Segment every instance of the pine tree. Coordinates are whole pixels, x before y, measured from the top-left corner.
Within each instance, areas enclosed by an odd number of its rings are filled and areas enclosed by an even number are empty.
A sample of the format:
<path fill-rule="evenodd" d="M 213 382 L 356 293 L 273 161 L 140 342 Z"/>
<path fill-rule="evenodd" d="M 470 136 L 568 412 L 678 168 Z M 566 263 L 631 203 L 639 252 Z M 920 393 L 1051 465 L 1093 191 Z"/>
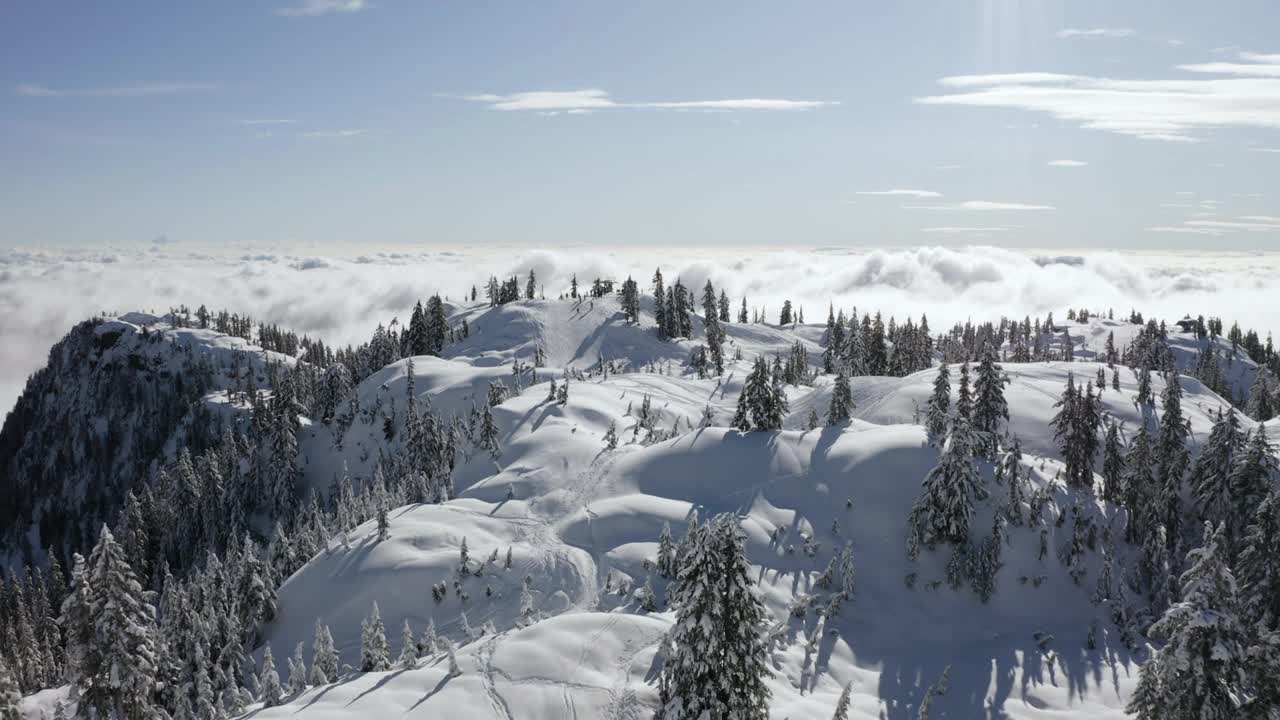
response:
<path fill-rule="evenodd" d="M 996 351 L 991 341 L 984 344 L 974 388 L 976 394 L 972 426 L 980 435 L 985 453 L 992 458 L 996 452 L 1001 420 L 1007 422 L 1009 415 L 1007 403 L 1004 396 L 1004 387 L 1009 381 L 1003 374 L 1002 368 L 996 361 Z"/>
<path fill-rule="evenodd" d="M 281 703 L 283 695 L 280 679 L 272 653 L 269 642 L 264 649 L 260 673 L 258 680 L 259 688 L 259 698 L 265 708 L 275 707 Z"/>
<path fill-rule="evenodd" d="M 1149 434 L 1145 425 L 1140 425 L 1137 433 L 1129 449 L 1125 464 L 1123 486 L 1123 503 L 1128 512 L 1128 522 L 1126 528 L 1126 540 L 1132 543 L 1137 542 L 1147 534 L 1149 528 L 1158 521 L 1154 508 L 1158 493 L 1153 471 L 1155 461 Z"/>
<path fill-rule="evenodd" d="M 328 627 L 317 618 L 315 628 L 315 636 L 313 644 L 313 655 L 311 681 L 312 685 L 321 685 L 336 681 L 338 672 L 338 656 Z"/>
<path fill-rule="evenodd" d="M 361 662 L 361 672 L 381 672 L 390 669 L 390 665 L 387 642 L 384 628 L 376 601 L 375 600 L 370 616 L 362 623 Z"/>
<path fill-rule="evenodd" d="M 751 372 L 746 381 L 743 391 L 744 399 L 740 399 L 740 403 L 745 402 L 750 412 L 751 418 L 757 430 L 769 431 L 781 429 L 783 420 L 787 411 L 787 400 L 779 378 L 772 378 L 769 368 L 763 356 L 758 356 Z M 735 427 L 738 420 L 735 416 Z"/>
<path fill-rule="evenodd" d="M 1006 483 L 1008 494 L 1006 505 L 1006 514 L 1010 522 L 1018 526 L 1023 524 L 1023 512 L 1022 507 L 1026 499 L 1027 491 L 1027 480 L 1021 464 L 1022 456 L 1020 440 L 1016 436 L 1005 450 L 996 467 L 997 481 Z"/>
<path fill-rule="evenodd" d="M 1245 410 L 1249 417 L 1257 421 L 1262 422 L 1269 420 L 1273 417 L 1274 413 L 1270 391 L 1267 382 L 1267 372 L 1265 368 L 1260 367 L 1256 370 L 1254 381 L 1251 387 L 1247 405 Z"/>
<path fill-rule="evenodd" d="M 1179 538 L 1182 516 L 1181 485 L 1189 464 L 1189 452 L 1186 446 L 1189 429 L 1181 410 L 1182 391 L 1179 374 L 1175 371 L 1167 374 L 1165 389 L 1162 396 L 1163 413 L 1160 419 L 1160 426 L 1155 451 L 1157 462 L 1157 479 L 1160 493 L 1157 505 L 1160 520 L 1168 529 L 1171 550 Z"/>
<path fill-rule="evenodd" d="M 1198 720 L 1239 718 L 1239 707 L 1244 698 L 1247 634 L 1237 615 L 1238 605 L 1236 582 L 1228 563 L 1225 525 L 1215 529 L 1206 522 L 1202 547 L 1188 553 L 1189 568 L 1181 577 L 1181 601 L 1171 606 L 1151 629 L 1152 636 L 1167 640 L 1148 662 L 1153 668 L 1143 671 L 1128 710 L 1140 720 Z"/>
<path fill-rule="evenodd" d="M 973 415 L 973 404 L 970 386 L 970 373 L 967 359 L 961 366 L 960 379 L 957 398 L 956 409 L 957 417 L 963 417 L 967 423 L 972 423 Z"/>
<path fill-rule="evenodd" d="M 501 455 L 498 439 L 499 431 L 495 421 L 490 407 L 486 405 L 483 412 L 480 433 L 480 448 L 489 451 L 492 458 L 496 459 Z"/>
<path fill-rule="evenodd" d="M 827 415 L 828 424 L 835 425 L 848 421 L 854 408 L 849 377 L 842 369 L 837 375 L 833 385 L 833 391 Z"/>
<path fill-rule="evenodd" d="M 125 558 L 124 552 L 105 525 L 89 559 L 83 582 L 87 587 L 88 623 L 92 633 L 88 648 L 81 649 L 83 665 L 78 668 L 81 707 L 92 709 L 104 717 L 146 717 L 151 711 L 156 669 L 156 638 L 155 611 Z"/>
<path fill-rule="evenodd" d="M 1229 519 L 1229 527 L 1243 527 L 1271 490 L 1280 472 L 1274 450 L 1267 437 L 1266 425 L 1259 423 L 1246 437 L 1243 450 L 1238 453 L 1227 480 L 1232 501 Z"/>
<path fill-rule="evenodd" d="M 1104 443 L 1103 466 L 1102 472 L 1104 481 L 1102 497 L 1106 501 L 1119 506 L 1123 502 L 1124 492 L 1123 486 L 1124 470 L 1124 448 L 1120 438 L 1118 422 L 1109 422 Z"/>
<path fill-rule="evenodd" d="M 404 670 L 408 670 L 413 669 L 416 665 L 418 649 L 407 617 L 404 621 L 402 632 L 402 641 L 401 652 L 397 660 L 397 667 Z"/>
<path fill-rule="evenodd" d="M 1241 541 L 1242 546 L 1237 562 L 1242 604 L 1241 611 L 1243 620 L 1250 626 L 1272 631 L 1280 629 L 1280 564 L 1275 561 L 1274 554 L 1280 540 L 1280 497 L 1274 487 L 1257 507 Z"/>
<path fill-rule="evenodd" d="M 937 464 L 928 474 L 922 484 L 922 492 L 913 505 L 909 518 L 908 557 L 915 558 L 920 542 L 930 546 L 940 542 L 960 545 L 968 542 L 969 527 L 972 519 L 974 499 L 979 487 L 979 476 L 974 460 L 974 449 L 978 443 L 964 416 L 957 416 Z"/>
<path fill-rule="evenodd" d="M 300 642 L 295 646 L 295 651 L 289 662 L 288 690 L 290 695 L 295 697 L 305 691 L 307 684 L 307 670 L 303 654 L 304 650 L 304 643 Z"/>
<path fill-rule="evenodd" d="M 379 505 L 377 512 L 377 537 L 379 541 L 383 541 L 389 539 L 389 520 L 386 505 Z"/>
<path fill-rule="evenodd" d="M 831 720 L 848 720 L 848 715 L 851 698 L 851 687 L 852 683 L 847 683 L 844 687 L 838 701 L 833 715 Z"/>
<path fill-rule="evenodd" d="M 940 438 L 946 433 L 950 403 L 951 386 L 949 368 L 944 361 L 940 366 L 934 381 L 933 388 L 928 404 L 926 427 L 930 434 Z"/>
<path fill-rule="evenodd" d="M 677 619 L 670 633 L 671 651 L 663 664 L 660 679 L 665 701 L 654 714 L 657 720 L 696 720 L 703 717 L 763 720 L 768 717 L 768 703 L 771 693 L 765 681 L 772 676 L 768 660 L 768 648 L 761 628 L 767 617 L 764 605 L 752 589 L 751 570 L 744 551 L 744 537 L 734 516 L 726 514 L 716 517 L 699 535 L 688 562 L 682 564 L 677 585 Z"/>
<path fill-rule="evenodd" d="M 0 654 L 0 720 L 23 720 L 23 714 L 20 707 L 22 696 L 16 679 L 6 663 L 4 657 Z"/>
<path fill-rule="evenodd" d="M 1075 387 L 1073 375 L 1069 372 L 1063 394 L 1055 406 L 1059 409 L 1050 423 L 1062 454 L 1065 467 L 1064 474 L 1067 484 L 1090 489 L 1093 484 L 1092 466 L 1097 447 L 1097 427 L 1100 417 L 1097 398 L 1093 395 L 1091 382 L 1082 388 Z"/>
<path fill-rule="evenodd" d="M 1244 447 L 1245 437 L 1241 429 L 1238 416 L 1233 408 L 1224 414 L 1220 409 L 1208 439 L 1189 476 L 1189 485 L 1201 519 L 1213 523 L 1228 522 L 1229 530 L 1234 527 L 1235 508 L 1230 490 L 1229 478 L 1237 455 Z"/>

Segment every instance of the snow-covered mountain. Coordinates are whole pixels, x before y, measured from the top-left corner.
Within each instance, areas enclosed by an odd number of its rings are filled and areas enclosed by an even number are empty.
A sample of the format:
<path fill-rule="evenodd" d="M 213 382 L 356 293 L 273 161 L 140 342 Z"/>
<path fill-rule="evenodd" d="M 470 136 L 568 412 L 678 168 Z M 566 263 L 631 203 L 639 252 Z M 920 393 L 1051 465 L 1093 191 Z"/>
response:
<path fill-rule="evenodd" d="M 935 718 L 1122 718 L 1147 652 L 1123 619 L 1145 605 L 1140 593 L 1128 605 L 1104 591 L 1139 564 L 1140 549 L 1123 541 L 1126 510 L 1059 479 L 1065 462 L 1050 424 L 1069 378 L 1080 384 L 1100 376 L 1100 409 L 1126 438 L 1159 430 L 1165 377 L 1151 375 L 1154 404 L 1141 400 L 1136 370 L 1100 361 L 1108 334 L 1120 350 L 1139 341 L 1143 325 L 1097 318 L 1067 326 L 1073 361 L 1003 362 L 1009 433 L 1021 439 L 1022 498 L 987 459 L 977 461 L 982 487 L 971 525 L 975 547 L 996 531 L 999 562 L 989 598 L 967 583 L 949 584 L 951 554 L 944 545 L 907 557 L 907 522 L 925 477 L 939 462 L 943 442 L 923 428 L 937 366 L 900 377 L 854 375 L 852 420 L 812 427 L 830 408 L 836 378 L 821 371 L 827 327 L 725 322 L 725 372 L 701 375 L 686 364 L 708 333 L 695 315 L 690 339 L 661 340 L 648 303 L 633 324 L 611 294 L 600 298 L 451 305 L 447 323 L 459 332 L 440 354 L 400 358 L 353 384 L 330 419 L 315 411 L 331 377 L 318 364 L 170 317 L 129 315 L 83 323 L 51 352 L 49 367 L 35 375 L 0 436 L 1 491 L 14 499 L 0 520 L 10 561 L 41 561 L 49 546 L 88 554 L 93 530 L 73 517 L 124 507 L 126 493 L 154 486 L 161 468 L 217 445 L 223 429 L 276 434 L 253 418 L 280 391 L 278 375 L 302 378 L 296 432 L 299 499 L 338 497 L 347 485 L 366 498 L 382 496 L 389 459 L 411 455 L 419 436 L 406 419 L 420 412 L 455 430 L 447 478 L 450 500 L 373 508 L 362 523 L 331 529 L 280 578 L 272 616 L 251 644 L 260 663 L 268 643 L 282 678 L 299 644 L 309 667 L 317 623 L 328 626 L 344 668 L 338 680 L 291 691 L 278 707 L 249 706 L 254 718 L 454 717 L 623 719 L 650 716 L 657 702 L 663 643 L 678 613 L 664 598 L 670 581 L 656 568 L 665 527 L 678 542 L 698 520 L 731 512 L 741 525 L 754 585 L 768 613 L 771 718 L 829 718 L 847 686 L 852 718 L 915 719 L 926 702 Z M 779 431 L 730 429 L 755 358 L 807 354 L 804 381 L 783 388 L 789 405 Z M 1237 401 L 1247 397 L 1259 366 L 1223 338 L 1205 339 L 1173 329 L 1167 343 L 1174 364 L 1192 374 L 1207 346 L 1230 358 L 1222 377 Z M 384 672 L 360 672 L 363 624 L 376 606 L 395 659 L 406 623 L 416 643 L 429 631 L 452 642 L 456 651 L 414 650 L 415 660 Z M 1192 458 L 1206 445 L 1218 414 L 1233 404 L 1187 374 L 1179 380 Z M 63 688 L 42 691 L 24 701 L 28 717 L 35 719 L 67 695 Z M 272 540 L 272 511 L 254 506 L 240 529 Z M 1042 520 L 1002 526 L 1010 502 Z M 251 476 L 253 450 L 228 464 Z M 209 530 L 210 550 L 234 541 Z M 952 398 L 960 389 L 953 364 Z"/>

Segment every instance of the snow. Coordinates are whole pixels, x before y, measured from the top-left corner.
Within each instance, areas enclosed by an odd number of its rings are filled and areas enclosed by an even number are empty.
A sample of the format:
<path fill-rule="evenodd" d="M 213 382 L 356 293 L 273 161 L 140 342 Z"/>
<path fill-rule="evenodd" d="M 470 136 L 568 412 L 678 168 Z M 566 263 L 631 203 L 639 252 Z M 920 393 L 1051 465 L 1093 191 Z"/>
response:
<path fill-rule="evenodd" d="M 923 414 L 936 370 L 901 378 L 853 377 L 854 419 L 841 426 L 804 430 L 810 408 L 825 417 L 832 378 L 820 377 L 813 388 L 787 388 L 791 407 L 782 432 L 743 434 L 725 429 L 755 354 L 783 352 L 799 338 L 818 364 L 823 326 L 727 325 L 726 358 L 740 348 L 743 360 L 729 362 L 723 380 L 681 374 L 681 364 L 703 331 L 695 318 L 693 341 L 659 342 L 647 313 L 639 328 L 625 324 L 615 297 L 580 301 L 520 301 L 496 308 L 471 305 L 454 308 L 453 324 L 467 318 L 471 334 L 440 357 L 414 357 L 416 398 L 439 413 L 458 416 L 484 404 L 490 382 L 514 383 L 513 360 L 529 365 L 540 347 L 548 365 L 520 378 L 524 390 L 493 409 L 501 452 L 461 458 L 454 477 L 459 497 L 441 505 L 407 506 L 390 511 L 390 538 L 379 541 L 374 520 L 333 541 L 279 588 L 277 620 L 265 632 L 281 671 L 295 644 L 304 642 L 309 662 L 316 619 L 328 624 L 344 664 L 358 664 L 361 622 L 377 602 L 394 659 L 405 619 L 419 636 L 431 622 L 457 645 L 461 675 L 451 676 L 443 653 L 419 661 L 417 668 L 379 673 L 348 672 L 338 683 L 308 690 L 282 707 L 256 710 L 251 717 L 319 720 L 358 717 L 630 718 L 648 716 L 657 697 L 655 650 L 675 615 L 643 612 L 631 597 L 605 593 L 604 587 L 643 586 L 665 522 L 679 540 L 694 509 L 703 520 L 725 511 L 740 517 L 755 581 L 776 626 L 771 714 L 775 718 L 829 717 L 845 684 L 852 684 L 851 718 L 912 719 L 925 690 L 950 665 L 950 690 L 933 701 L 939 717 L 985 717 L 990 707 L 1011 719 L 1118 718 L 1137 679 L 1137 664 L 1117 638 L 1106 607 L 1089 601 L 1103 560 L 1090 551 L 1086 578 L 1076 586 L 1054 552 L 1071 538 L 1071 524 L 1047 525 L 1050 553 L 1037 558 L 1039 528 L 1009 527 L 994 597 L 984 605 L 969 588 L 954 590 L 945 583 L 945 547 L 906 559 L 906 516 L 939 452 L 913 418 Z M 1072 330 L 1080 362 L 1005 364 L 1011 430 L 1021 437 L 1033 487 L 1044 487 L 1061 466 L 1048 424 L 1069 373 L 1083 384 L 1102 366 L 1088 360 L 1112 330 L 1121 348 L 1139 326 L 1096 319 Z M 338 445 L 330 427 L 309 422 L 300 436 L 309 485 L 326 489 L 345 464 L 355 478 L 368 478 L 379 452 L 393 449 L 379 422 L 356 421 Z M 853 552 L 857 591 L 834 618 L 794 617 L 789 608 L 809 594 L 832 555 L 848 544 Z M 405 407 L 408 361 L 399 361 L 368 377 L 356 390 L 360 409 Z M 1104 390 L 1103 408 L 1129 434 L 1144 421 L 1154 428 L 1159 412 L 1136 405 L 1136 377 L 1122 366 L 1120 391 Z M 1207 437 L 1215 411 L 1228 403 L 1185 376 L 1183 410 L 1191 425 L 1194 454 Z M 568 367 L 589 368 L 602 358 L 641 371 L 571 382 L 567 405 L 547 401 L 547 380 Z M 1048 506 L 1064 513 L 1075 503 L 1104 525 L 1120 511 L 1058 485 Z M 679 422 L 679 436 L 650 446 L 633 429 L 646 394 L 664 431 Z M 238 341 L 197 330 L 166 330 L 166 336 L 214 354 L 236 350 Z M 497 562 L 460 579 L 463 601 L 454 584 L 464 537 L 474 566 L 497 552 Z M 138 332 L 140 323 L 162 328 L 161 320 L 133 314 L 103 325 L 101 332 Z M 520 615 L 521 587 L 527 577 L 542 619 L 529 625 Z M 1176 360 L 1194 366 L 1195 337 L 1171 335 Z M 1244 358 L 1230 368 L 1235 387 L 1249 387 L 1254 365 Z M 973 521 L 975 541 L 991 526 L 991 502 L 984 502 Z M 473 639 L 463 634 L 463 612 L 473 630 L 491 622 L 497 632 Z M 48 692 L 28 700 L 28 713 L 51 706 Z M 609 452 L 602 437 L 615 422 L 620 446 Z M 1098 650 L 1084 649 L 1092 622 L 1099 626 Z M 717 427 L 695 429 L 709 404 Z M 993 496 L 1003 493 L 984 463 L 981 470 Z M 432 601 L 432 584 L 449 585 L 443 602 Z M 651 576 L 661 602 L 666 582 Z M 820 545 L 810 558 L 802 536 Z"/>

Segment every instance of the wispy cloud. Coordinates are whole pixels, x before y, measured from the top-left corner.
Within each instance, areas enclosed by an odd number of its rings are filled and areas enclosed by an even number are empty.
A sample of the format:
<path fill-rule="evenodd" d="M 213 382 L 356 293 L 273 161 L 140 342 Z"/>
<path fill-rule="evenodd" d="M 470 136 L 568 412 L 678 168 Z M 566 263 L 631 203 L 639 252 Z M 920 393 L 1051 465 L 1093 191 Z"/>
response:
<path fill-rule="evenodd" d="M 300 133 L 300 136 L 307 139 L 324 139 L 347 138 L 362 136 L 368 134 L 370 130 L 365 128 L 349 129 L 316 130 Z"/>
<path fill-rule="evenodd" d="M 372 6 L 365 0 L 302 0 L 298 5 L 280 8 L 275 11 L 277 15 L 292 17 L 306 17 L 317 16 L 335 13 L 356 13 L 367 9 Z"/>
<path fill-rule="evenodd" d="M 929 233 L 934 235 L 951 236 L 971 238 L 981 238 L 1010 233 L 1021 228 L 1017 226 L 937 226 L 922 228 L 922 232 Z"/>
<path fill-rule="evenodd" d="M 868 191 L 856 191 L 855 194 L 869 196 L 897 196 L 921 198 L 937 198 L 942 197 L 941 193 L 935 191 L 914 189 L 889 189 L 891 190 Z"/>
<path fill-rule="evenodd" d="M 1084 161 L 1065 159 L 1058 160 L 1052 160 L 1047 163 L 1047 167 L 1066 168 L 1075 168 L 1088 166 L 1089 162 Z"/>
<path fill-rule="evenodd" d="M 1219 220 L 1203 219 L 1204 213 L 1197 213 L 1194 219 L 1187 220 L 1177 225 L 1156 226 L 1145 228 L 1149 232 L 1174 233 L 1219 236 L 1234 233 L 1280 233 L 1280 218 L 1262 215 L 1249 215 L 1227 220 Z"/>
<path fill-rule="evenodd" d="M 248 126 L 262 126 L 285 125 L 293 124 L 297 121 L 290 119 L 266 118 L 262 119 L 248 119 L 238 121 L 238 124 Z"/>
<path fill-rule="evenodd" d="M 1254 148 L 1254 152 L 1269 153 L 1280 153 L 1280 148 Z"/>
<path fill-rule="evenodd" d="M 1038 204 L 1030 204 L 1010 202 L 1001 202 L 978 200 L 973 200 L 941 205 L 919 206 L 904 206 L 905 209 L 929 210 L 934 211 L 959 211 L 970 212 L 993 211 L 1051 211 L 1057 209 L 1053 206 Z"/>
<path fill-rule="evenodd" d="M 530 91 L 503 95 L 488 93 L 464 95 L 439 95 L 483 104 L 498 111 L 520 111 L 580 113 L 584 111 L 614 109 L 648 109 L 726 111 L 740 111 L 763 110 L 768 111 L 811 110 L 840 104 L 834 101 L 802 100 L 767 98 L 743 98 L 737 99 L 657 101 L 627 102 L 614 100 L 607 91 L 600 89 L 582 89 L 565 91 Z"/>
<path fill-rule="evenodd" d="M 1101 27 L 1097 28 L 1082 29 L 1078 28 L 1065 28 L 1060 30 L 1055 33 L 1056 38 L 1063 39 L 1081 37 L 1094 37 L 1123 38 L 1137 36 L 1137 31 L 1127 28 L 1109 28 Z"/>
<path fill-rule="evenodd" d="M 15 87 L 15 94 L 30 97 L 47 97 L 51 98 L 68 97 L 138 97 L 196 92 L 212 89 L 212 84 L 164 82 L 162 83 L 148 83 L 92 88 L 79 88 L 75 89 L 55 88 L 37 84 L 22 84 Z"/>
<path fill-rule="evenodd" d="M 1123 80 L 1051 73 L 1023 73 L 942 77 L 940 84 L 960 91 L 916 99 L 919 104 L 1016 109 L 1041 113 L 1088 128 L 1129 135 L 1143 139 L 1188 143 L 1201 141 L 1198 131 L 1229 127 L 1280 128 L 1280 65 L 1262 61 L 1277 57 L 1243 52 L 1240 63 L 1211 63 L 1181 67 L 1192 72 L 1225 74 L 1231 77 L 1166 80 Z"/>

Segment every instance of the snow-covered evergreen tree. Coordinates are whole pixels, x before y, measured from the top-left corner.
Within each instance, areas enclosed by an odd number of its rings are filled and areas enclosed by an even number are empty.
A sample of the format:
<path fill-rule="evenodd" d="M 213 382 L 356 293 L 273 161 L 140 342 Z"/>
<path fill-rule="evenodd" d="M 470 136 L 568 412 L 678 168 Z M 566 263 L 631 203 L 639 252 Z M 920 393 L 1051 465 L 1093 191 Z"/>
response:
<path fill-rule="evenodd" d="M 1227 521 L 1229 533 L 1234 526 L 1234 504 L 1231 496 L 1229 479 L 1236 455 L 1244 448 L 1245 437 L 1240 425 L 1238 416 L 1233 408 L 1224 414 L 1220 408 L 1208 439 L 1189 476 L 1189 483 L 1196 507 L 1202 520 L 1206 520 L 1215 525 Z"/>
<path fill-rule="evenodd" d="M 92 711 L 103 717 L 146 717 L 151 713 L 156 670 L 156 629 L 154 609 L 128 563 L 123 549 L 104 525 L 87 565 L 82 581 L 88 591 L 81 601 L 87 601 L 87 608 L 72 607 L 73 627 L 78 633 L 85 630 L 77 624 L 86 621 L 90 630 L 86 647 L 77 648 L 78 662 L 76 680 L 81 712 Z"/>
<path fill-rule="evenodd" d="M 261 667 L 258 679 L 259 693 L 259 699 L 265 708 L 275 707 L 281 703 L 283 696 L 281 682 L 272 653 L 269 642 L 263 652 Z"/>
<path fill-rule="evenodd" d="M 398 668 L 405 670 L 413 669 L 416 665 L 416 661 L 418 656 L 418 647 L 408 620 L 406 617 L 403 624 L 402 633 L 401 651 L 396 664 Z"/>
<path fill-rule="evenodd" d="M 1225 526 L 1220 524 L 1216 529 L 1206 522 L 1202 547 L 1188 553 L 1187 560 L 1190 567 L 1181 577 L 1181 601 L 1171 606 L 1151 629 L 1152 635 L 1167 641 L 1147 662 L 1153 667 L 1142 672 L 1128 709 L 1139 720 L 1226 720 L 1240 717 L 1240 706 L 1245 701 L 1247 632 L 1240 621 L 1236 582 L 1229 566 Z"/>
<path fill-rule="evenodd" d="M 945 435 L 949 416 L 951 387 L 949 368 L 944 361 L 940 366 L 933 384 L 933 390 L 928 403 L 926 426 L 929 432 L 936 437 L 940 438 Z"/>
<path fill-rule="evenodd" d="M 390 669 L 389 653 L 384 626 L 375 600 L 370 615 L 362 624 L 361 656 L 361 672 L 380 672 Z"/>
<path fill-rule="evenodd" d="M 312 647 L 313 651 L 311 682 L 315 685 L 327 684 L 336 680 L 338 673 L 338 656 L 328 627 L 317 618 L 315 628 L 315 636 Z"/>
<path fill-rule="evenodd" d="M 979 435 L 985 455 L 994 458 L 997 447 L 1001 422 L 1007 422 L 1009 415 L 1007 403 L 1004 396 L 1004 386 L 1009 382 L 997 361 L 996 350 L 991 342 L 987 341 L 984 345 L 974 385 L 975 397 L 972 427 Z"/>
<path fill-rule="evenodd" d="M 979 487 L 979 476 L 974 457 L 977 440 L 964 415 L 957 415 L 937 465 L 928 474 L 922 484 L 922 491 L 913 505 L 909 518 L 908 557 L 915 558 L 920 543 L 931 546 L 940 542 L 956 544 L 967 543 L 975 496 Z"/>
<path fill-rule="evenodd" d="M 771 693 L 765 681 L 772 676 L 762 626 L 767 618 L 765 607 L 752 588 L 752 571 L 745 556 L 744 539 L 736 518 L 726 513 L 713 519 L 699 535 L 695 546 L 689 550 L 690 561 L 682 564 L 677 582 L 677 618 L 668 638 L 672 647 L 662 666 L 660 681 L 664 701 L 655 714 L 657 720 L 697 720 L 701 718 L 734 718 L 740 720 L 763 720 L 768 717 L 768 704 Z"/>
<path fill-rule="evenodd" d="M 1181 409 L 1182 388 L 1179 374 L 1174 371 L 1166 375 L 1165 389 L 1162 395 L 1162 412 L 1158 436 L 1154 450 L 1157 463 L 1157 481 L 1159 485 L 1159 497 L 1157 503 L 1157 514 L 1168 531 L 1172 550 L 1180 535 L 1183 514 L 1182 501 L 1182 490 L 1183 478 L 1189 466 L 1190 456 L 1186 441 L 1190 431 Z"/>
<path fill-rule="evenodd" d="M 296 645 L 294 653 L 289 661 L 288 691 L 290 695 L 295 697 L 303 692 L 307 685 L 307 670 L 304 657 L 304 643 L 300 642 Z"/>
<path fill-rule="evenodd" d="M 1232 506 L 1229 510 L 1229 528 L 1242 528 L 1249 522 L 1254 512 L 1273 489 L 1280 474 L 1280 465 L 1268 438 L 1265 424 L 1258 423 L 1245 439 L 1243 448 L 1236 456 L 1227 479 Z"/>
<path fill-rule="evenodd" d="M 23 720 L 24 716 L 20 708 L 22 696 L 16 679 L 6 662 L 4 657 L 0 654 L 0 720 Z"/>
<path fill-rule="evenodd" d="M 842 369 L 837 375 L 833 384 L 832 395 L 827 415 L 828 424 L 833 425 L 848 421 L 854 408 L 849 377 Z"/>

